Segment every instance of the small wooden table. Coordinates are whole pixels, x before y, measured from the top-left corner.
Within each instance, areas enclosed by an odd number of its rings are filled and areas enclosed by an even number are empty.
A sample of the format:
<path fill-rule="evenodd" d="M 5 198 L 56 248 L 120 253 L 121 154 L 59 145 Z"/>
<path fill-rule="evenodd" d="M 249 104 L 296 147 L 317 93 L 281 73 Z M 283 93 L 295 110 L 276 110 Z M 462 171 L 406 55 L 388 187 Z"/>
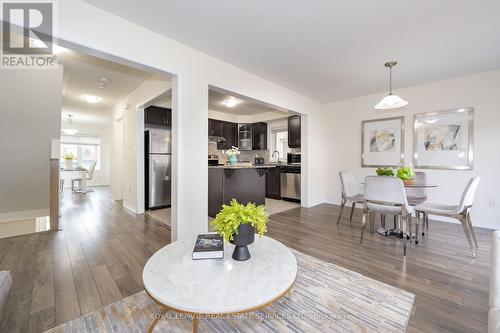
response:
<path fill-rule="evenodd" d="M 149 296 L 162 308 L 161 315 L 155 319 L 149 330 L 150 333 L 166 312 L 171 311 L 190 315 L 193 319 L 193 333 L 198 331 L 198 319 L 209 316 L 228 316 L 256 311 L 271 304 L 285 295 L 294 285 L 297 274 L 297 262 L 292 252 L 283 244 L 273 239 L 256 235 L 254 243 L 248 246 L 252 256 L 248 261 L 238 262 L 230 258 L 235 246 L 227 242 L 224 245 L 224 259 L 192 260 L 192 252 L 195 242 L 195 238 L 173 242 L 161 249 L 152 256 L 145 265 L 143 272 L 143 279 L 144 287 Z"/>

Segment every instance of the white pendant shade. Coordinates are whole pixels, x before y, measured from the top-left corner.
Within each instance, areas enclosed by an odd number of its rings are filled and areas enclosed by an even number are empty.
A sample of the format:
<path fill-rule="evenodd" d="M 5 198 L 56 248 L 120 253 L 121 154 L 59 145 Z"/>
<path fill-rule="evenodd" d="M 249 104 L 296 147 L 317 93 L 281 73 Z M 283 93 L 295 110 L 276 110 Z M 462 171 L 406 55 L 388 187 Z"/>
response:
<path fill-rule="evenodd" d="M 384 110 L 388 109 L 392 109 L 402 107 L 408 105 L 408 102 L 396 95 L 390 94 L 382 99 L 375 107 L 375 109 Z"/>
<path fill-rule="evenodd" d="M 79 131 L 75 129 L 66 128 L 68 129 L 62 129 L 63 132 L 68 135 L 73 135 L 77 133 Z"/>
<path fill-rule="evenodd" d="M 374 108 L 380 110 L 392 109 L 402 107 L 408 105 L 408 102 L 404 100 L 398 96 L 392 94 L 392 68 L 397 65 L 398 61 L 391 61 L 384 64 L 385 68 L 389 68 L 390 77 L 389 82 L 389 94 L 380 101 Z"/>
<path fill-rule="evenodd" d="M 68 115 L 68 119 L 67 123 L 68 125 L 67 127 L 62 129 L 62 133 L 63 132 L 67 135 L 73 135 L 77 133 L 78 131 L 78 130 L 73 128 L 72 117 L 74 116 L 70 114 Z"/>

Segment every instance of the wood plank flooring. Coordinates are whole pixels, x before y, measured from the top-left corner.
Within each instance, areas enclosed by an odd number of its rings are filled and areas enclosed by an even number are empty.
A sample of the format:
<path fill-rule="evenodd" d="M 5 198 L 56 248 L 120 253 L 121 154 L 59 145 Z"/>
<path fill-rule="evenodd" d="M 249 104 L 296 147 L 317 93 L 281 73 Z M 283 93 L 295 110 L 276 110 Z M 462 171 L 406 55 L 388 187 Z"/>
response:
<path fill-rule="evenodd" d="M 63 231 L 43 233 L 0 239 L 0 270 L 9 269 L 13 277 L 13 287 L 0 321 L 0 332 L 40 332 L 142 290 L 142 269 L 149 256 L 170 241 L 170 231 L 160 223 L 143 215 L 135 216 L 101 193 L 96 192 L 75 197 L 68 194 L 64 200 L 62 223 Z M 471 258 L 466 240 L 460 225 L 430 221 L 430 232 L 416 248 L 412 242 L 405 260 L 402 255 L 402 247 L 399 241 L 367 232 L 362 246 L 359 242 L 360 228 L 360 211 L 356 211 L 353 223 L 349 223 L 347 213 L 337 228 L 336 221 L 339 208 L 333 205 L 324 204 L 309 209 L 297 208 L 273 215 L 269 224 L 269 235 L 298 250 L 417 294 L 409 332 L 485 332 L 487 327 L 489 256 L 491 230 L 475 228 L 480 248 L 475 259 Z"/>
<path fill-rule="evenodd" d="M 409 332 L 457 332 L 470 333 L 487 331 L 489 267 L 491 230 L 479 228 L 475 228 L 479 246 L 476 259 L 471 257 L 469 247 L 461 225 L 434 221 L 429 221 L 430 230 L 416 248 L 414 242 L 409 246 L 406 260 L 403 256 L 403 249 L 401 241 L 366 232 L 361 246 L 360 241 L 361 211 L 356 210 L 352 225 L 348 219 L 348 213 L 344 212 L 345 216 L 337 228 L 336 222 L 339 206 L 323 204 L 309 209 L 299 208 L 291 210 L 272 216 L 268 235 L 302 252 L 339 265 L 380 281 L 393 285 L 416 294 L 416 300 L 410 324 Z"/>
<path fill-rule="evenodd" d="M 145 216 L 135 216 L 98 191 L 86 195 L 74 196 L 68 193 L 64 199 L 61 222 L 64 231 L 43 233 L 0 239 L 0 270 L 10 270 L 13 277 L 13 285 L 0 321 L 0 332 L 41 332 L 126 297 L 142 290 L 142 269 L 149 257 L 160 248 L 170 242 L 170 231 L 161 224 Z"/>

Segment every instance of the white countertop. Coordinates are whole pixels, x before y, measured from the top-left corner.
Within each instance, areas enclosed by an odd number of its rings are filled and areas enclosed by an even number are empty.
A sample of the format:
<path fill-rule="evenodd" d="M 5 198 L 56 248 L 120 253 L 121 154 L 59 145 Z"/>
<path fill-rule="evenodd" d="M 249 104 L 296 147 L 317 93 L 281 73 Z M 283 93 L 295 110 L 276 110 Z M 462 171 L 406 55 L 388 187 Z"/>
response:
<path fill-rule="evenodd" d="M 151 296 L 164 305 L 175 309 L 192 313 L 211 314 L 223 314 L 244 311 L 265 305 L 283 296 L 294 284 L 297 273 L 297 262 L 292 252 L 283 244 L 273 239 L 256 235 L 254 243 L 248 246 L 251 256 L 249 260 L 241 262 L 235 261 L 231 257 L 235 245 L 226 242 L 224 246 L 224 259 L 192 260 L 191 257 L 195 242 L 195 238 L 174 242 L 161 249 L 152 256 L 145 265 L 143 272 L 143 279 L 144 287 Z"/>

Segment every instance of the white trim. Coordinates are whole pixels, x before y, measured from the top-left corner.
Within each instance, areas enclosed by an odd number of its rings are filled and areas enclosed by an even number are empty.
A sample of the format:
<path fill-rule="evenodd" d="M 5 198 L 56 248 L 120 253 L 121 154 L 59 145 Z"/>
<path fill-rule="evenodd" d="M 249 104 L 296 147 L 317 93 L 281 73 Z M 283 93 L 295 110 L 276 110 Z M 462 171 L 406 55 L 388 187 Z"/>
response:
<path fill-rule="evenodd" d="M 21 220 L 31 219 L 32 218 L 48 216 L 50 215 L 50 211 L 49 207 L 44 209 L 26 210 L 22 211 L 18 211 L 3 213 L 0 214 L 0 223 L 11 222 Z"/>
<path fill-rule="evenodd" d="M 180 97 L 181 91 L 179 85 L 180 76 L 173 75 L 171 81 L 172 85 L 171 89 L 172 101 L 171 110 L 172 108 L 172 168 L 171 170 L 172 174 L 171 191 L 172 195 L 171 200 L 171 242 L 178 240 L 178 227 L 179 223 L 178 219 L 179 205 L 179 193 L 178 180 L 181 175 L 179 165 L 180 161 L 182 161 L 181 150 L 182 135 L 181 120 L 182 119 Z M 208 121 L 207 123 L 207 141 L 208 139 Z"/>
<path fill-rule="evenodd" d="M 308 184 L 309 178 L 309 144 L 310 142 L 308 132 L 309 134 L 309 116 L 300 113 L 301 119 L 301 181 L 301 206 L 307 208 L 311 207 L 311 203 L 309 201 L 309 190 L 314 190 L 309 188 Z"/>
<path fill-rule="evenodd" d="M 141 103 L 136 106 L 136 174 L 136 190 L 137 214 L 143 214 L 145 211 L 145 181 L 144 177 L 145 173 L 145 162 L 144 139 L 144 108 L 141 107 L 145 103 Z"/>
<path fill-rule="evenodd" d="M 122 204 L 124 208 L 125 208 L 135 214 L 137 214 L 135 207 L 132 207 L 134 206 L 128 203 L 124 202 Z"/>

